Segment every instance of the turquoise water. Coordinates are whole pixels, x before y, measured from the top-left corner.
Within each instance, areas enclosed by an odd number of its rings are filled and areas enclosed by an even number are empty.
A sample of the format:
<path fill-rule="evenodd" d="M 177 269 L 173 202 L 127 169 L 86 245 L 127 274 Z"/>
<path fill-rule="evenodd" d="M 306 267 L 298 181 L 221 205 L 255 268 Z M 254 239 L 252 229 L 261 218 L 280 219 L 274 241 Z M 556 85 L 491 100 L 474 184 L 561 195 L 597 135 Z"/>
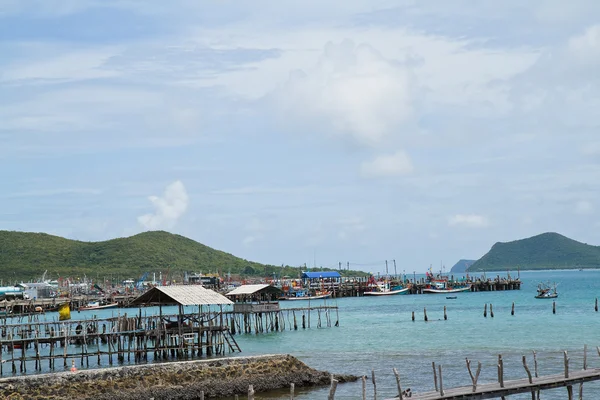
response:
<path fill-rule="evenodd" d="M 344 298 L 324 301 L 339 306 L 340 327 L 316 329 L 316 313 L 311 318 L 311 329 L 254 335 L 235 335 L 244 355 L 287 353 L 294 355 L 311 367 L 332 372 L 371 376 L 372 368 L 376 374 L 378 400 L 396 396 L 396 385 L 392 369 L 397 367 L 404 387 L 410 387 L 414 393 L 433 390 L 432 361 L 442 365 L 445 388 L 469 385 L 470 380 L 465 364 L 465 357 L 483 365 L 479 383 L 497 380 L 497 354 L 502 354 L 505 367 L 505 380 L 527 377 L 520 361 L 523 354 L 527 356 L 529 366 L 533 370 L 532 350 L 536 350 L 540 375 L 563 372 L 563 350 L 567 350 L 571 359 L 570 370 L 582 369 L 584 344 L 588 345 L 588 367 L 600 367 L 600 358 L 595 348 L 599 343 L 600 313 L 594 312 L 594 299 L 600 296 L 600 270 L 521 272 L 522 287 L 520 291 L 457 293 L 457 299 L 446 299 L 446 295 L 404 295 L 384 297 Z M 534 299 L 537 285 L 541 281 L 558 282 L 557 313 L 552 314 L 552 299 Z M 362 391 L 361 381 L 337 386 L 336 399 L 360 399 Z M 102 317 L 120 314 L 138 315 L 137 309 L 72 312 L 73 319 L 90 318 L 92 314 Z M 327 399 L 328 388 L 305 390 L 297 387 L 296 399 Z M 584 399 L 600 399 L 600 383 L 586 383 L 584 387 Z M 257 394 L 256 399 L 289 399 L 288 389 L 279 393 Z M 541 393 L 543 399 L 565 399 L 565 388 Z M 482 316 L 485 303 L 493 305 L 494 318 Z M 282 302 L 281 307 L 304 307 L 308 302 Z M 374 398 L 370 378 L 367 385 L 368 398 Z M 177 313 L 176 307 L 163 307 L 163 313 Z M 510 399 L 531 399 L 529 394 L 510 396 Z M 429 322 L 423 322 L 423 307 L 428 312 Z M 448 321 L 443 320 L 443 306 L 447 306 Z M 143 314 L 155 313 L 157 309 L 142 309 Z M 510 315 L 511 305 L 515 302 L 515 316 Z M 411 311 L 415 311 L 416 321 L 411 321 Z M 55 318 L 57 314 L 48 314 L 47 319 Z M 337 319 L 333 312 L 332 323 Z"/>
<path fill-rule="evenodd" d="M 291 353 L 310 366 L 335 373 L 347 373 L 370 376 L 373 368 L 376 374 L 378 399 L 396 396 L 395 381 L 392 369 L 397 368 L 400 374 L 403 387 L 410 387 L 414 393 L 433 390 L 432 361 L 443 366 L 444 387 L 464 386 L 471 383 L 465 364 L 465 357 L 483 364 L 479 382 L 497 381 L 497 355 L 503 354 L 506 380 L 526 377 L 521 360 L 522 355 L 527 355 L 529 367 L 533 370 L 532 350 L 536 350 L 540 375 L 563 372 L 563 349 L 569 352 L 571 370 L 581 369 L 583 364 L 583 345 L 588 344 L 588 367 L 600 367 L 600 358 L 595 349 L 599 342 L 600 314 L 594 311 L 595 297 L 600 297 L 600 270 L 521 272 L 522 287 L 520 291 L 465 293 L 457 294 L 457 299 L 451 300 L 442 295 L 418 295 L 379 297 L 346 298 L 328 301 L 339 305 L 341 326 L 337 327 L 261 335 L 245 335 L 236 337 L 245 354 L 278 353 Z M 533 298 L 539 281 L 557 282 L 559 295 L 556 301 L 556 314 L 552 314 L 552 300 Z M 335 399 L 361 399 L 362 382 L 339 385 Z M 328 388 L 324 388 L 297 394 L 298 399 L 327 399 Z M 584 384 L 584 398 L 600 400 L 600 383 Z M 542 399 L 566 399 L 566 388 L 542 392 Z M 485 303 L 493 304 L 494 318 L 482 316 Z M 256 397 L 267 399 L 289 399 L 284 393 Z M 369 378 L 367 388 L 368 398 L 373 398 L 372 385 Z M 529 394 L 510 396 L 511 399 L 531 399 Z M 423 307 L 427 308 L 429 322 L 423 322 Z M 443 320 L 443 306 L 447 306 L 448 320 Z M 515 315 L 511 316 L 511 304 L 515 302 Z M 415 311 L 416 321 L 411 321 L 411 311 Z"/>

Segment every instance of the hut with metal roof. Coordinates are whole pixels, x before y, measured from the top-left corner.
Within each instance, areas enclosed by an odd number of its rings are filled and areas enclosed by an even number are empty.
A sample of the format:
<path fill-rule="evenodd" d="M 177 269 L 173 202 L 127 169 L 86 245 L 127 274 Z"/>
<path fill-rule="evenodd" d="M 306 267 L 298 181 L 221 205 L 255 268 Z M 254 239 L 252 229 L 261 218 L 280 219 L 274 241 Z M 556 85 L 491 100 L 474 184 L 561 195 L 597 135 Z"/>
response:
<path fill-rule="evenodd" d="M 214 291 L 198 285 L 173 285 L 171 286 L 157 286 L 147 291 L 131 302 L 130 305 L 159 306 L 160 318 L 159 335 L 165 343 L 175 343 L 175 347 L 180 351 L 186 349 L 190 346 L 200 352 L 202 348 L 206 348 L 208 356 L 216 349 L 217 354 L 221 353 L 224 349 L 225 340 L 233 352 L 236 348 L 239 352 L 239 347 L 230 334 L 227 325 L 223 319 L 223 305 L 232 305 L 232 301 L 226 297 Z M 177 316 L 163 316 L 162 306 L 177 305 L 179 309 Z M 184 306 L 198 306 L 198 312 L 184 313 Z M 220 312 L 211 312 L 209 308 L 203 312 L 203 306 L 212 306 L 214 305 L 220 306 Z"/>
<path fill-rule="evenodd" d="M 231 298 L 235 301 L 234 306 L 234 312 L 239 312 L 243 313 L 252 312 L 260 312 L 279 311 L 279 304 L 277 300 L 284 295 L 283 289 L 267 284 L 252 284 L 250 285 L 243 285 L 236 288 L 226 294 L 227 297 Z"/>

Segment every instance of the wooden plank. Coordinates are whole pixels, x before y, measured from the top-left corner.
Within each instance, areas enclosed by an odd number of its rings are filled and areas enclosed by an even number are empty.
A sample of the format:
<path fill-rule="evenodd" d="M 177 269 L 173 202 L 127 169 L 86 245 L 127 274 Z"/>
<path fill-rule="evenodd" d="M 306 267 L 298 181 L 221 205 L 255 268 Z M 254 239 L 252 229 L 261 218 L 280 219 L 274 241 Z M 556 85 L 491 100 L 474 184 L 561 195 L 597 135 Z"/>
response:
<path fill-rule="evenodd" d="M 448 400 L 469 399 L 473 400 L 486 399 L 492 399 L 522 393 L 528 393 L 539 390 L 545 390 L 573 385 L 591 381 L 600 380 L 600 369 L 588 369 L 569 373 L 569 378 L 565 378 L 564 373 L 539 377 L 533 379 L 533 383 L 530 383 L 528 378 L 506 381 L 503 388 L 497 383 L 478 384 L 476 392 L 473 392 L 473 386 L 467 386 L 449 389 L 445 389 L 443 397 L 439 392 L 413 393 L 411 400 Z"/>

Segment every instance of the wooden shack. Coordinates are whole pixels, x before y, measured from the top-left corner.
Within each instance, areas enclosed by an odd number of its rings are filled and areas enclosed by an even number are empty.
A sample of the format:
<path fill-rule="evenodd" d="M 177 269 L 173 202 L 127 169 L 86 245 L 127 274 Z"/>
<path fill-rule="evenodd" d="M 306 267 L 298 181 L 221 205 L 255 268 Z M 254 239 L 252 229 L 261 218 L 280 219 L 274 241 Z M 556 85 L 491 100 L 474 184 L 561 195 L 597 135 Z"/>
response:
<path fill-rule="evenodd" d="M 235 301 L 233 306 L 234 312 L 244 313 L 253 312 L 275 312 L 279 310 L 279 304 L 278 299 L 284 294 L 281 289 L 271 285 L 265 284 L 255 284 L 251 285 L 243 285 L 234 289 L 225 295 Z"/>

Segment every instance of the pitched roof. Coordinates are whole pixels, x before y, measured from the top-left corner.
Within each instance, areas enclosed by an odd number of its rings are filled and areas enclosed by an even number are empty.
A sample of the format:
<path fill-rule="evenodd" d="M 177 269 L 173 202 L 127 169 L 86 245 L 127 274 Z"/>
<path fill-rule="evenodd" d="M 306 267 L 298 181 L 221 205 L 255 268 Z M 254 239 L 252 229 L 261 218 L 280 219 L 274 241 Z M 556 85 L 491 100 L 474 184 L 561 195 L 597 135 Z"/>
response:
<path fill-rule="evenodd" d="M 222 305 L 233 304 L 233 302 L 224 296 L 212 290 L 203 287 L 199 285 L 174 285 L 172 286 L 160 286 L 152 288 L 131 302 L 131 304 L 156 304 L 169 305 L 178 304 L 186 306 L 191 305 Z"/>
<path fill-rule="evenodd" d="M 266 284 L 253 284 L 251 285 L 243 285 L 238 287 L 226 294 L 226 296 L 245 295 L 253 294 L 258 292 L 277 293 L 283 292 L 282 290 L 276 287 Z"/>

